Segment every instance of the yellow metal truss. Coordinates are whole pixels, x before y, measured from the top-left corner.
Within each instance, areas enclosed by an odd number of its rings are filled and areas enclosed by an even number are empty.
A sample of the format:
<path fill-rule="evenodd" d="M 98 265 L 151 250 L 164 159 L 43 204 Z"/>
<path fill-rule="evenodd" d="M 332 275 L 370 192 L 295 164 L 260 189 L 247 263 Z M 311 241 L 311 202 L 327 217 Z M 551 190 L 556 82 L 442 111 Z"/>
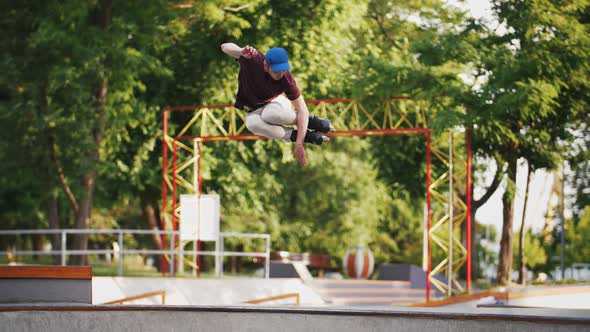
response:
<path fill-rule="evenodd" d="M 466 219 L 467 209 L 466 203 L 462 199 L 465 193 L 466 164 L 464 136 L 460 130 L 453 133 L 455 140 L 453 159 L 450 161 L 447 143 L 449 132 L 432 132 L 433 143 L 431 151 L 433 158 L 433 165 L 438 162 L 445 170 L 440 174 L 432 174 L 432 180 L 429 189 L 432 199 L 432 216 L 429 236 L 432 250 L 432 269 L 428 279 L 443 294 L 449 296 L 466 291 L 464 287 L 459 281 L 458 274 L 467 261 L 467 249 L 461 241 L 461 229 Z M 169 192 L 174 189 L 174 184 L 188 193 L 196 193 L 198 189 L 194 181 L 190 182 L 190 170 L 197 160 L 199 151 L 185 142 L 193 140 L 206 142 L 211 141 L 256 139 L 257 137 L 248 132 L 245 125 L 245 112 L 228 105 L 213 106 L 176 107 L 164 110 L 167 118 L 171 113 L 183 115 L 183 120 L 171 119 L 168 131 L 164 133 L 164 141 L 169 153 L 175 151 L 179 159 L 174 164 L 170 157 L 163 173 L 164 181 Z M 308 102 L 309 112 L 329 119 L 339 131 L 350 131 L 370 135 L 361 131 L 393 129 L 407 130 L 428 128 L 428 102 L 402 97 L 398 97 L 375 104 L 365 104 L 353 99 L 344 99 Z M 450 175 L 448 170 L 453 162 L 453 212 L 453 241 L 449 245 L 449 199 L 448 190 Z M 179 219 L 180 209 L 179 204 L 174 204 L 176 210 L 171 210 L 172 204 L 167 204 L 165 220 L 170 220 L 170 212 Z M 444 275 L 447 281 L 451 270 L 451 282 L 442 282 L 433 276 Z M 451 257 L 450 245 L 453 249 Z"/>

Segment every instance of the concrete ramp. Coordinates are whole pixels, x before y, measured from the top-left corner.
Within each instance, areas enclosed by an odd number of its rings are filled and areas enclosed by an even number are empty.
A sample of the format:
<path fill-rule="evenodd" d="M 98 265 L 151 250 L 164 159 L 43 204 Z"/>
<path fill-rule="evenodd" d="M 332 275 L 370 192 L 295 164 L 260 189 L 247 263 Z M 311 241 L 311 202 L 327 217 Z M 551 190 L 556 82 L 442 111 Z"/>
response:
<path fill-rule="evenodd" d="M 519 307 L 554 308 L 558 310 L 565 309 L 573 309 L 590 310 L 590 285 L 563 285 L 561 286 L 541 286 L 515 287 L 511 289 L 494 290 L 456 296 L 449 298 L 436 299 L 428 302 L 412 304 L 415 307 L 442 307 L 452 309 L 464 309 L 480 307 Z"/>
<path fill-rule="evenodd" d="M 31 305 L 12 306 L 0 305 L 0 331 L 22 332 L 83 331 L 123 331 L 127 332 L 172 331 L 214 331 L 218 332 L 253 331 L 259 332 L 272 331 L 336 331 L 340 332 L 355 331 L 451 331 L 456 332 L 469 331 L 488 332 L 507 331 L 539 332 L 552 331 L 590 331 L 590 311 L 531 309 L 479 309 L 466 312 L 446 311 L 439 309 L 407 309 L 401 310 L 367 309 L 343 309 L 308 307 L 281 307 L 236 306 L 228 307 L 196 306 L 39 306 Z"/>
<path fill-rule="evenodd" d="M 270 297 L 290 293 L 299 293 L 301 305 L 321 305 L 325 302 L 314 290 L 300 279 L 282 279 L 238 278 L 207 279 L 185 278 L 143 278 L 121 277 L 93 277 L 92 282 L 93 305 L 156 291 L 166 291 L 166 304 L 173 305 L 238 305 L 246 301 Z M 149 304 L 161 304 L 161 300 L 158 296 L 137 300 L 127 303 L 140 305 Z M 272 304 L 292 304 L 293 300 L 272 301 Z"/>

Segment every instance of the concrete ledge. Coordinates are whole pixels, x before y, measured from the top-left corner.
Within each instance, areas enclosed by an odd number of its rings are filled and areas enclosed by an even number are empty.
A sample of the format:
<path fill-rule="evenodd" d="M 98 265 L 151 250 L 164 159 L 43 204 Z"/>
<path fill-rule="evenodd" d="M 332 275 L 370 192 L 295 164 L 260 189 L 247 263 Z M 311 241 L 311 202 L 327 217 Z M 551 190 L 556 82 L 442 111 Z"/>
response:
<path fill-rule="evenodd" d="M 46 302 L 67 302 L 92 304 L 92 288 L 90 280 L 78 280 L 42 279 L 0 279 L 0 303 L 23 303 Z"/>
<path fill-rule="evenodd" d="M 32 303 L 37 302 L 54 303 L 59 302 L 63 303 L 92 304 L 92 271 L 91 267 L 72 267 L 50 266 L 0 266 L 0 303 Z"/>

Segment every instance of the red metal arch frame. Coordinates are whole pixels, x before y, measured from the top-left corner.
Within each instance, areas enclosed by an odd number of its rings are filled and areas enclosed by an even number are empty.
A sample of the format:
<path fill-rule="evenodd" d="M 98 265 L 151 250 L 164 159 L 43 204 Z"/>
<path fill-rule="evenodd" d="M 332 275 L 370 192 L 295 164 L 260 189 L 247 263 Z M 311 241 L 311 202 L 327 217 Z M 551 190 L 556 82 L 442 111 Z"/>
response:
<path fill-rule="evenodd" d="M 393 128 L 371 129 L 357 129 L 339 130 L 328 135 L 332 137 L 377 136 L 426 135 L 426 201 L 428 234 L 427 239 L 427 257 L 426 299 L 430 301 L 431 289 L 431 244 L 430 237 L 432 213 L 431 190 L 431 139 L 432 133 L 431 128 Z M 177 181 L 176 177 L 178 145 L 176 143 L 181 141 L 196 140 L 198 144 L 199 155 L 197 156 L 198 170 L 198 184 L 197 193 L 201 194 L 202 185 L 201 166 L 201 157 L 200 153 L 203 142 L 230 141 L 258 140 L 267 138 L 252 134 L 244 134 L 237 130 L 234 123 L 234 129 L 218 135 L 193 135 L 185 135 L 184 132 L 177 136 L 172 137 L 173 156 L 172 161 L 172 228 L 177 231 L 177 219 L 175 214 L 177 197 Z M 167 202 L 168 192 L 167 173 L 169 168 L 168 161 L 168 117 L 170 112 L 175 112 L 233 108 L 232 105 L 224 104 L 220 105 L 178 106 L 163 109 L 162 176 L 162 215 L 168 210 Z M 466 224 L 467 241 L 466 276 L 466 286 L 469 292 L 471 289 L 471 260 L 472 233 L 471 226 L 471 203 L 472 199 L 471 180 L 471 138 L 470 131 L 466 129 L 466 149 L 467 153 L 466 164 Z M 308 101 L 307 105 L 315 105 L 352 102 L 352 99 L 325 99 Z M 392 100 L 407 100 L 411 97 L 399 96 Z M 166 261 L 163 260 L 162 272 L 166 270 Z M 166 243 L 166 235 L 162 233 L 162 243 Z"/>

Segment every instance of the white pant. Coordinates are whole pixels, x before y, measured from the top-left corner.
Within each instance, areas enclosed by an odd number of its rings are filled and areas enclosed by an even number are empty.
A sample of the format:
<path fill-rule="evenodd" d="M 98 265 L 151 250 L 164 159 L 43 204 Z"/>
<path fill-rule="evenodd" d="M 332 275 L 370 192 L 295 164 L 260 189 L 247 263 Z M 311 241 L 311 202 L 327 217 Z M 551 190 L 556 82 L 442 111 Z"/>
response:
<path fill-rule="evenodd" d="M 284 126 L 289 126 L 296 125 L 297 121 L 297 112 L 293 109 L 292 102 L 284 95 L 280 95 L 264 106 L 257 109 L 246 114 L 246 126 L 252 133 L 275 139 L 281 139 L 291 143 L 290 138 L 293 128 Z"/>

